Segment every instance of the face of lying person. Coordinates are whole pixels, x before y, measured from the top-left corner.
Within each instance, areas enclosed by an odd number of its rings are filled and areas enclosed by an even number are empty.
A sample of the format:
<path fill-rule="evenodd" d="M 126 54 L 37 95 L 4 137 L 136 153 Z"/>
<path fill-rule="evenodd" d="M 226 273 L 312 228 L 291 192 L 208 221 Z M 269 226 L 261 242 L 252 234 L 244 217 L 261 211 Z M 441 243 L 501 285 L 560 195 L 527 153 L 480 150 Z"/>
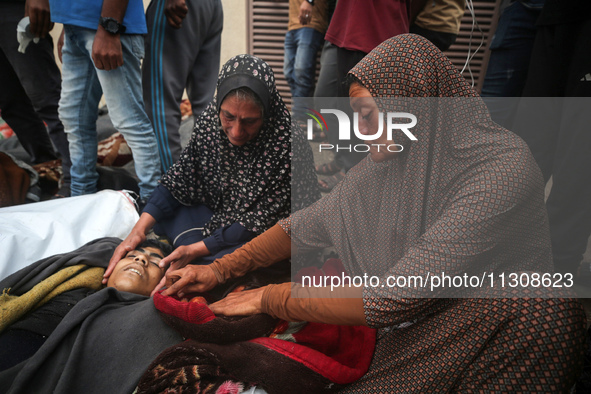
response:
<path fill-rule="evenodd" d="M 369 90 L 357 82 L 353 82 L 349 89 L 350 105 L 354 112 L 359 113 L 359 132 L 366 135 L 372 135 L 376 133 L 379 127 L 379 109 Z M 387 139 L 387 133 L 383 132 L 379 138 L 371 141 L 369 153 L 373 162 L 381 162 L 393 159 L 397 152 L 389 152 L 384 146 L 395 143 Z M 383 124 L 383 130 L 386 130 L 386 124 Z"/>
<path fill-rule="evenodd" d="M 224 99 L 220 107 L 220 119 L 223 130 L 232 144 L 236 146 L 241 146 L 245 144 L 256 137 L 259 133 L 263 123 L 263 118 L 261 110 L 257 104 L 251 100 L 247 99 L 240 99 L 235 96 L 231 96 Z"/>
<path fill-rule="evenodd" d="M 153 247 L 144 247 L 127 253 L 126 257 L 120 260 L 117 264 L 109 278 L 107 284 L 108 287 L 113 287 L 119 290 L 149 296 L 164 275 L 164 270 L 160 268 L 158 264 L 163 257 L 163 253 L 160 249 Z"/>

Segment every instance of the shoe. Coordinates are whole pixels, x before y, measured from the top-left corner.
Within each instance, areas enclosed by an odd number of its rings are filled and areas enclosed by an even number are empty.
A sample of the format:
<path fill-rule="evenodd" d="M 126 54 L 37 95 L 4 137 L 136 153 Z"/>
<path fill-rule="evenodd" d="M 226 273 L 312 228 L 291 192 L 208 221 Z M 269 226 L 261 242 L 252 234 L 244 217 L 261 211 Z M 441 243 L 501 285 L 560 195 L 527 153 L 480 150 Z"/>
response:
<path fill-rule="evenodd" d="M 70 185 L 65 185 L 63 184 L 55 194 L 53 198 L 60 198 L 69 197 L 71 196 L 71 192 Z"/>

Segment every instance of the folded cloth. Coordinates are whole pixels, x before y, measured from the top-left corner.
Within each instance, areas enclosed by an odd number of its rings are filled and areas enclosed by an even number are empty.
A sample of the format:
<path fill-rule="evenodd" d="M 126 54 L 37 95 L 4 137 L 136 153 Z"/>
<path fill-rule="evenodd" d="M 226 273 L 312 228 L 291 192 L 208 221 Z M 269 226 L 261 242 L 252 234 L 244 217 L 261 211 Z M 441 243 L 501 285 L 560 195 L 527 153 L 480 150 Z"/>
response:
<path fill-rule="evenodd" d="M 86 288 L 94 290 L 98 290 L 103 287 L 102 282 L 102 278 L 105 268 L 95 267 L 90 268 L 80 263 L 79 265 L 64 268 L 36 285 L 31 290 L 20 296 L 10 295 L 10 288 L 0 289 L 2 293 L 0 296 L 0 332 L 21 318 L 27 313 L 41 306 L 54 297 L 67 291 L 79 288 Z"/>
<path fill-rule="evenodd" d="M 277 320 L 266 314 L 260 314 L 238 318 L 221 316 L 217 318 L 205 303 L 181 302 L 172 297 L 166 297 L 157 292 L 154 296 L 154 305 L 160 312 L 163 320 L 178 331 L 183 337 L 193 339 L 199 342 L 208 343 L 229 343 L 247 340 L 271 334 L 276 325 Z"/>
<path fill-rule="evenodd" d="M 118 167 L 123 166 L 133 160 L 133 158 L 131 150 L 121 133 L 117 132 L 98 143 L 97 160 L 97 164 L 104 166 L 114 166 Z"/>

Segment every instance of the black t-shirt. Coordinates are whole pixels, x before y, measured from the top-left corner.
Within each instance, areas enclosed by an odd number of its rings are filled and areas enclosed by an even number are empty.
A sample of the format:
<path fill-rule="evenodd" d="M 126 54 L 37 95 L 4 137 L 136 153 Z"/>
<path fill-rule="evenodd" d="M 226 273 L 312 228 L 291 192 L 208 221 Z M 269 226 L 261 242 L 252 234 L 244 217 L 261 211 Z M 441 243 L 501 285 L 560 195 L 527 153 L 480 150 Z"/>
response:
<path fill-rule="evenodd" d="M 546 0 L 540 16 L 537 23 L 539 25 L 543 25 L 566 24 L 591 19 L 591 0 Z"/>

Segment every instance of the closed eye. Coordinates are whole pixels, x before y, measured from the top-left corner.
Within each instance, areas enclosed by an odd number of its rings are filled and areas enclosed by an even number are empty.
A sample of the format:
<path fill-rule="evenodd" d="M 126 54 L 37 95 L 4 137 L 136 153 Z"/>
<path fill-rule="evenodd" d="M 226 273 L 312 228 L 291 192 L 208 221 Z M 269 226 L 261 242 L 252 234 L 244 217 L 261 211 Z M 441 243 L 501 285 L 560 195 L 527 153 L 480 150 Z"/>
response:
<path fill-rule="evenodd" d="M 235 116 L 230 113 L 226 111 L 222 110 L 222 114 L 226 120 L 231 121 L 233 121 L 235 118 Z"/>

